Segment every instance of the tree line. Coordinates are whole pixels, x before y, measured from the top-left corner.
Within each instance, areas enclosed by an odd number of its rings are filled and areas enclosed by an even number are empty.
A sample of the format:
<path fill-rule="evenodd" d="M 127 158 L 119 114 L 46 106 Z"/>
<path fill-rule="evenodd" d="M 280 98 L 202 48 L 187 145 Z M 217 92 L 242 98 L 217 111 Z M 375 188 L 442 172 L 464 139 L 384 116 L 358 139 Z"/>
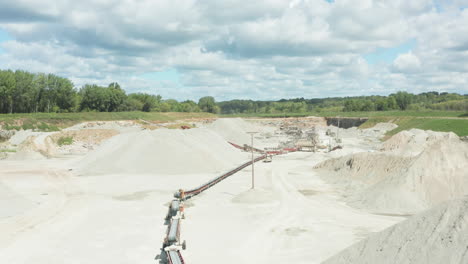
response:
<path fill-rule="evenodd" d="M 454 93 L 449 93 L 429 92 L 416 94 L 401 91 L 387 96 L 372 96 L 342 97 L 311 99 L 298 98 L 294 99 L 282 99 L 278 101 L 233 100 L 218 103 L 221 109 L 221 113 L 226 114 L 251 113 L 298 113 L 328 111 L 332 111 L 336 112 L 369 111 L 412 110 L 425 110 L 468 111 L 468 95 L 462 95 Z"/>
<path fill-rule="evenodd" d="M 468 95 L 463 95 L 452 93 L 429 92 L 416 94 L 401 91 L 387 96 L 373 96 L 341 97 L 310 99 L 299 98 L 274 101 L 235 100 L 216 102 L 212 96 L 201 97 L 198 102 L 189 100 L 179 102 L 173 99 L 164 99 L 159 95 L 143 93 L 133 93 L 127 94 L 118 83 L 112 83 L 107 86 L 100 86 L 92 84 L 87 84 L 77 90 L 69 79 L 50 74 L 38 74 L 22 71 L 0 70 L 0 113 L 68 112 L 94 111 L 105 112 L 127 111 L 184 112 L 204 112 L 228 114 L 253 113 L 300 113 L 326 111 L 376 111 L 399 110 L 449 110 L 468 111 Z"/>
<path fill-rule="evenodd" d="M 126 94 L 125 90 L 117 83 L 112 83 L 107 86 L 100 86 L 92 84 L 87 84 L 77 90 L 69 79 L 57 76 L 53 74 L 37 74 L 19 70 L 15 71 L 7 70 L 0 70 L 0 113 L 25 113 L 48 112 L 74 112 L 87 111 L 110 112 L 124 111 L 189 112 L 204 112 L 219 113 L 220 109 L 213 97 L 208 96 L 200 98 L 199 103 L 189 100 L 180 102 L 172 99 L 163 100 L 161 96 L 144 93 L 134 93 Z"/>

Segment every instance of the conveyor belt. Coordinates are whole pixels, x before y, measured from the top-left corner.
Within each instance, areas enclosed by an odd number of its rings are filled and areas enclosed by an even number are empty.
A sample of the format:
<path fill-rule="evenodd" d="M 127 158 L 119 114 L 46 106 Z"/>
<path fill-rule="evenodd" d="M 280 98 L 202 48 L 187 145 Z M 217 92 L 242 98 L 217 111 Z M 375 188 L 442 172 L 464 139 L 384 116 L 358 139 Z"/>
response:
<path fill-rule="evenodd" d="M 252 164 L 252 161 L 249 161 L 230 171 L 218 177 L 217 177 L 210 181 L 204 184 L 197 188 L 191 190 L 185 191 L 185 198 L 184 196 L 183 200 L 191 199 L 190 198 L 199 194 L 207 189 L 211 187 L 228 177 L 243 169 L 248 166 Z M 266 155 L 261 155 L 263 156 L 258 157 L 253 161 L 254 163 L 262 160 L 266 158 Z"/>
<path fill-rule="evenodd" d="M 170 264 L 183 264 L 185 263 L 180 253 L 180 251 L 174 251 L 170 250 L 172 251 L 168 251 L 168 259 Z"/>
<path fill-rule="evenodd" d="M 168 241 L 169 242 L 176 242 L 178 238 L 179 224 L 179 219 L 173 219 L 171 222 L 169 229 L 168 236 L 167 235 Z"/>
<path fill-rule="evenodd" d="M 284 149 L 281 151 L 271 151 L 251 161 L 246 162 L 236 168 L 231 170 L 226 173 L 221 175 L 202 185 L 197 188 L 183 192 L 184 196 L 179 192 L 175 194 L 175 197 L 180 199 L 182 201 L 189 199 L 197 195 L 220 182 L 230 176 L 236 173 L 245 168 L 253 163 L 263 160 L 269 155 L 280 155 L 289 152 L 297 151 L 297 149 Z M 179 242 L 180 222 L 180 218 L 174 218 L 171 222 L 168 231 L 166 239 L 167 245 L 173 245 Z M 185 263 L 179 250 L 166 250 L 169 264 L 183 264 Z M 171 210 L 177 211 L 180 204 L 178 201 L 172 201 L 170 206 Z M 238 145 L 231 143 L 234 146 L 238 148 L 243 148 Z M 185 250 L 185 241 L 182 246 Z"/>
<path fill-rule="evenodd" d="M 171 203 L 171 209 L 173 212 L 177 212 L 179 209 L 180 202 L 177 200 L 173 200 Z"/>

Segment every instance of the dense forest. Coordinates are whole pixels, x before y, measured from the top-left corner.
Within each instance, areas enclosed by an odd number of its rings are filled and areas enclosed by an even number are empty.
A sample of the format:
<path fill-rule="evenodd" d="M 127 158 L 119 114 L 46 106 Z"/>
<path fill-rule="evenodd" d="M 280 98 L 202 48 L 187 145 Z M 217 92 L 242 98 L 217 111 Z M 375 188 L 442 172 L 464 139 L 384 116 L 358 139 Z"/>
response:
<path fill-rule="evenodd" d="M 336 98 L 308 99 L 301 98 L 293 99 L 285 99 L 274 101 L 234 100 L 216 103 L 214 97 L 208 96 L 200 98 L 198 102 L 188 100 L 180 102 L 172 99 L 164 99 L 159 95 L 155 95 L 143 93 L 133 93 L 127 94 L 118 83 L 111 83 L 106 87 L 88 84 L 78 89 L 73 84 L 69 79 L 50 74 L 38 74 L 22 71 L 0 70 L 0 113 L 68 112 L 94 111 L 105 112 L 130 111 L 181 112 L 204 112 L 228 114 L 253 113 L 298 113 L 328 111 L 376 111 L 399 110 L 447 110 L 468 111 L 468 95 L 449 93 L 428 92 L 419 94 L 413 94 L 405 92 L 399 92 L 385 96 L 335 97 Z"/>

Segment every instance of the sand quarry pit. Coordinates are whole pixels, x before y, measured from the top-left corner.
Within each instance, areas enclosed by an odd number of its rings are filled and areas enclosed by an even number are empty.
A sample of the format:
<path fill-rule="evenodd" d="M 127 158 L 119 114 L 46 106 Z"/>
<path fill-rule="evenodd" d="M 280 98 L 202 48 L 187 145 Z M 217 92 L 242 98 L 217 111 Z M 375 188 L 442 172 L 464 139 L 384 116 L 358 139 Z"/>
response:
<path fill-rule="evenodd" d="M 327 127 L 323 118 L 248 120 L 233 118 L 197 124 L 197 128 L 186 130 L 161 128 L 148 129 L 137 122 L 96 122 L 80 124 L 57 133 L 48 133 L 21 131 L 0 146 L 16 150 L 0 159 L 0 258 L 2 263 L 162 263 L 158 257 L 167 228 L 165 221 L 168 206 L 176 190 L 194 188 L 250 160 L 250 153 L 234 147 L 229 142 L 242 146 L 250 142 L 249 131 L 258 131 L 254 138 L 256 147 L 273 149 L 305 141 L 313 132 L 319 149 L 315 152 L 295 152 L 273 157 L 272 162 L 255 163 L 255 189 L 251 191 L 251 166 L 247 167 L 186 202 L 185 217 L 182 221 L 180 237 L 187 242 L 187 249 L 180 252 L 187 263 L 369 263 L 468 263 L 467 229 L 468 225 L 468 145 L 454 134 L 417 130 L 403 131 L 384 142 L 380 141 L 386 131 L 394 128 L 394 124 L 381 124 L 369 129 Z M 57 146 L 58 137 L 76 137 L 71 145 Z M 340 135 L 341 144 L 330 132 Z"/>

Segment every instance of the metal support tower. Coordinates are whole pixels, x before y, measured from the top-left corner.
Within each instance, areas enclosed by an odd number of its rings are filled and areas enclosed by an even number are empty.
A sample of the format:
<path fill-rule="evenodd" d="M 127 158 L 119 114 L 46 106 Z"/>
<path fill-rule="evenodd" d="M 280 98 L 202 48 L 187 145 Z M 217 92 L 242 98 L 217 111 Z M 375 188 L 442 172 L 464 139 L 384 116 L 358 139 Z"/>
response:
<path fill-rule="evenodd" d="M 251 150 L 252 166 L 252 188 L 250 189 L 254 189 L 255 184 L 254 181 L 255 178 L 254 173 L 254 156 L 253 152 L 254 148 L 253 143 L 253 138 L 254 134 L 259 133 L 257 132 L 246 132 L 251 135 Z"/>

